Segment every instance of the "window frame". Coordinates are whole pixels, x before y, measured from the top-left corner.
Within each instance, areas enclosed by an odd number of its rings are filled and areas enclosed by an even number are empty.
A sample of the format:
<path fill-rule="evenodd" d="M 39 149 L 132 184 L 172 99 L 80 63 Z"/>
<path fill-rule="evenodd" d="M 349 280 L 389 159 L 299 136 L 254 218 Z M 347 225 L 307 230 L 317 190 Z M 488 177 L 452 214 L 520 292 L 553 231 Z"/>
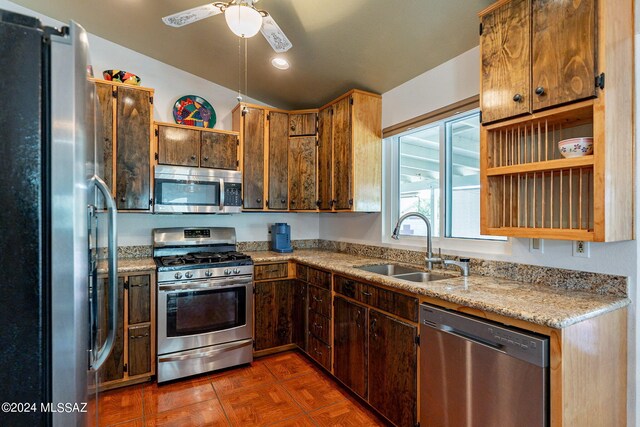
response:
<path fill-rule="evenodd" d="M 498 240 L 490 238 L 484 239 L 461 237 L 449 237 L 451 229 L 450 218 L 446 217 L 451 201 L 448 189 L 452 183 L 449 161 L 452 154 L 452 146 L 450 140 L 451 136 L 446 134 L 446 127 L 450 126 L 451 122 L 479 113 L 477 104 L 462 111 L 450 111 L 448 115 L 440 113 L 434 120 L 420 123 L 415 126 L 411 126 L 384 138 L 385 147 L 384 154 L 387 158 L 384 163 L 390 166 L 386 172 L 389 191 L 386 192 L 390 203 L 383 204 L 384 208 L 383 235 L 382 242 L 396 246 L 405 246 L 409 249 L 425 246 L 426 236 L 419 236 L 401 235 L 399 242 L 390 238 L 391 234 L 400 215 L 400 138 L 410 131 L 426 128 L 431 125 L 440 127 L 439 138 L 440 148 L 439 152 L 440 212 L 440 219 L 439 224 L 432 224 L 433 228 L 438 230 L 438 237 L 432 237 L 434 247 L 461 252 L 481 252 L 485 254 L 511 254 L 512 239 Z"/>

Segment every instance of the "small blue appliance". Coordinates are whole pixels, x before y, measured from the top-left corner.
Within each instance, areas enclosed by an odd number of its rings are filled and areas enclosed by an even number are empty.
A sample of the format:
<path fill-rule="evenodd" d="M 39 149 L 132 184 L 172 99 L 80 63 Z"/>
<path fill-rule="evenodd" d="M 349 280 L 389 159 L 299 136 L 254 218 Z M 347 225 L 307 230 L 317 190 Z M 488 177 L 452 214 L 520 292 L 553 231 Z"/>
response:
<path fill-rule="evenodd" d="M 284 253 L 289 253 L 294 251 L 291 245 L 290 234 L 290 226 L 286 223 L 276 223 L 271 226 L 271 250 L 275 252 Z"/>

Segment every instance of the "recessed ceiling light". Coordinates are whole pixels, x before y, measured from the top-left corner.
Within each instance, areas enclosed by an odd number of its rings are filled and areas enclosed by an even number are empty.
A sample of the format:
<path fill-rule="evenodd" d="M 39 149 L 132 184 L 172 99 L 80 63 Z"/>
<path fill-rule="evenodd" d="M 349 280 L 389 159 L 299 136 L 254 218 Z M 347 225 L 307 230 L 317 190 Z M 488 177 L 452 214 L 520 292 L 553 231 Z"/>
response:
<path fill-rule="evenodd" d="M 278 69 L 285 70 L 289 68 L 290 66 L 289 62 L 285 59 L 280 57 L 274 57 L 271 62 L 274 67 Z"/>

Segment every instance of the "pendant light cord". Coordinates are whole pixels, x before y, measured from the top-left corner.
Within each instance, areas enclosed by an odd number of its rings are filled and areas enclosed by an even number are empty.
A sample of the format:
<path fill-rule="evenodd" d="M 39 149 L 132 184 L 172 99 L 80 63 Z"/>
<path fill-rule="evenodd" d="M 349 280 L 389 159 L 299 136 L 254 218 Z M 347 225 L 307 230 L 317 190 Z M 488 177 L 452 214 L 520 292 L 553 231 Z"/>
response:
<path fill-rule="evenodd" d="M 245 92 L 244 90 L 245 95 L 248 95 L 248 64 L 247 59 L 248 55 L 247 50 L 247 38 L 244 38 L 244 54 L 245 52 L 244 62 L 245 70 L 244 68 L 245 74 Z"/>

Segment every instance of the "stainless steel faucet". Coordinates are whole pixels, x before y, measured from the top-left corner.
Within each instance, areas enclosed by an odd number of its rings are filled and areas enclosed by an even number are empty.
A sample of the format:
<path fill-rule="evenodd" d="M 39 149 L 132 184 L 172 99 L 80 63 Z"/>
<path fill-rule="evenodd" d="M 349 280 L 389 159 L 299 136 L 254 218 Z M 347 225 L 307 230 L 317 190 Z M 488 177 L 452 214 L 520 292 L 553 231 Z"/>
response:
<path fill-rule="evenodd" d="M 461 272 L 462 277 L 468 277 L 469 275 L 469 269 L 470 259 L 468 258 L 460 258 L 460 260 L 459 261 L 451 260 L 443 260 L 443 265 L 445 269 L 451 266 L 457 267 Z"/>
<path fill-rule="evenodd" d="M 424 215 L 420 213 L 416 212 L 410 212 L 403 215 L 399 218 L 397 223 L 394 229 L 391 237 L 396 240 L 399 240 L 399 233 L 400 227 L 404 220 L 410 217 L 416 217 L 421 219 L 425 222 L 427 230 L 426 241 L 426 255 L 425 260 L 427 269 L 432 270 L 434 263 L 443 263 L 441 256 L 433 257 L 432 248 L 432 236 L 431 225 L 429 219 Z M 439 253 L 440 256 L 440 250 Z"/>

